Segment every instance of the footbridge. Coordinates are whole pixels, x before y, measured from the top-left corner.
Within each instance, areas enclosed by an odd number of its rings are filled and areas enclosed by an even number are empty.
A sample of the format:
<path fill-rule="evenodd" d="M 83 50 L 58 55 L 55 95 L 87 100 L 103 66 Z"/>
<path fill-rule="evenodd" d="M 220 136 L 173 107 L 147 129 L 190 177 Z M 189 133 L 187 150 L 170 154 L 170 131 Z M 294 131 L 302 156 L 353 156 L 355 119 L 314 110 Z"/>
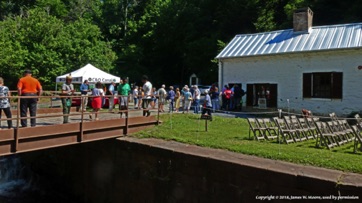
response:
<path fill-rule="evenodd" d="M 86 109 L 79 109 L 79 107 L 71 107 L 71 114 L 63 114 L 59 101 L 62 96 L 43 96 L 38 98 L 42 101 L 38 103 L 37 117 L 26 117 L 29 123 L 30 118 L 36 118 L 36 127 L 21 127 L 20 123 L 20 119 L 24 119 L 25 117 L 20 117 L 20 102 L 12 102 L 12 118 L 6 118 L 4 113 L 0 120 L 0 156 L 26 152 L 87 142 L 120 137 L 139 131 L 148 127 L 154 126 L 160 123 L 157 109 L 151 112 L 151 116 L 147 117 L 143 116 L 143 110 L 134 109 L 132 105 L 131 110 L 125 110 L 119 111 L 117 107 L 113 112 L 109 112 L 108 109 L 101 110 L 98 115 L 99 119 L 95 120 L 90 119 L 89 114 L 94 114 L 90 108 Z M 9 129 L 7 127 L 7 120 L 13 120 L 13 127 Z M 63 116 L 69 116 L 69 123 L 63 124 Z M 11 97 L 11 99 L 17 101 L 21 97 Z M 77 96 L 72 99 L 77 99 Z"/>

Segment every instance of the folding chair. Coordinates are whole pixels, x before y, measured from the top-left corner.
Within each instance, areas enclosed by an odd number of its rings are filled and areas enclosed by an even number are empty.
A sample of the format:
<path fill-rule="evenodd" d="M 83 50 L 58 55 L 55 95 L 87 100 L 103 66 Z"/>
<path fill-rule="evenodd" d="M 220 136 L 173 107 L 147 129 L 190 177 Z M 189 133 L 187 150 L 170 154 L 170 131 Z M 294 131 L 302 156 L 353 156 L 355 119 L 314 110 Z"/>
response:
<path fill-rule="evenodd" d="M 346 139 L 347 137 L 348 142 L 352 142 L 354 140 L 355 136 L 351 127 L 347 121 L 348 120 L 342 119 L 344 120 L 339 120 L 339 123 L 342 129 L 346 134 Z"/>
<path fill-rule="evenodd" d="M 264 134 L 262 129 L 260 127 L 255 118 L 248 118 L 247 120 L 249 124 L 249 140 L 250 138 L 250 132 L 253 132 L 253 134 L 256 140 L 265 140 Z"/>
<path fill-rule="evenodd" d="M 360 114 L 356 114 L 355 116 L 356 122 L 357 120 L 357 125 L 358 125 L 362 126 L 362 118 L 358 115 Z"/>
<path fill-rule="evenodd" d="M 300 132 L 301 140 L 301 141 L 309 139 L 313 139 L 314 138 L 309 131 L 309 129 L 307 125 L 302 126 L 301 122 L 300 121 L 297 116 L 290 116 L 292 124 L 294 125 L 296 130 Z M 304 120 L 303 118 L 303 120 L 302 123 Z"/>
<path fill-rule="evenodd" d="M 304 130 L 301 128 L 300 127 L 298 121 L 289 116 L 284 116 L 284 121 L 285 119 L 286 124 L 290 130 L 295 130 L 295 136 L 294 134 L 295 141 L 303 141 L 307 139 L 305 135 L 304 134 Z"/>
<path fill-rule="evenodd" d="M 354 134 L 352 130 L 347 121 L 348 120 L 343 119 L 343 120 L 338 119 L 338 118 L 335 113 L 330 113 L 332 114 L 329 114 L 332 120 L 332 121 L 336 121 L 339 125 L 338 127 L 340 131 L 345 133 L 345 138 L 348 142 L 352 142 L 354 138 Z"/>
<path fill-rule="evenodd" d="M 333 134 L 334 134 L 338 145 L 340 146 L 348 142 L 346 135 L 347 137 L 346 132 L 344 132 L 337 121 L 328 121 L 327 124 L 328 127 Z"/>
<path fill-rule="evenodd" d="M 315 122 L 318 122 L 319 120 L 319 118 L 317 117 L 312 117 L 314 118 L 307 117 L 306 119 L 305 117 L 306 123 L 307 123 L 310 130 L 310 132 L 312 132 L 314 137 L 317 139 L 318 136 L 316 135 L 318 135 L 316 127 Z"/>
<path fill-rule="evenodd" d="M 277 138 L 278 136 L 278 127 L 274 124 L 273 124 L 269 118 L 258 118 L 260 119 L 256 119 L 264 135 L 268 140 Z"/>
<path fill-rule="evenodd" d="M 318 133 L 316 144 L 318 146 L 324 144 L 329 149 L 338 146 L 338 145 L 335 139 L 335 135 L 331 132 L 326 123 L 318 121 L 316 122 L 315 123 L 316 129 Z"/>
<path fill-rule="evenodd" d="M 306 133 L 307 139 L 315 139 L 316 135 L 315 137 L 315 128 L 316 127 L 312 128 L 308 125 L 307 119 L 303 117 L 299 117 L 301 118 L 297 118 L 299 123 L 301 127 L 302 128 L 306 130 Z"/>
<path fill-rule="evenodd" d="M 352 129 L 355 134 L 354 147 L 354 153 L 358 152 L 357 151 L 358 145 L 360 145 L 360 151 L 362 151 L 362 128 L 360 124 L 355 125 L 351 126 Z"/>
<path fill-rule="evenodd" d="M 333 112 L 334 113 L 330 113 L 329 115 L 331 119 L 331 120 L 335 121 L 339 120 L 338 119 L 335 113 Z"/>
<path fill-rule="evenodd" d="M 274 117 L 273 119 L 277 125 L 278 127 L 279 133 L 283 138 L 283 139 L 287 144 L 291 143 L 296 142 L 296 141 L 295 137 L 297 132 L 294 130 L 289 129 L 285 121 L 284 120 L 277 117 Z M 279 137 L 278 139 L 280 139 Z"/>

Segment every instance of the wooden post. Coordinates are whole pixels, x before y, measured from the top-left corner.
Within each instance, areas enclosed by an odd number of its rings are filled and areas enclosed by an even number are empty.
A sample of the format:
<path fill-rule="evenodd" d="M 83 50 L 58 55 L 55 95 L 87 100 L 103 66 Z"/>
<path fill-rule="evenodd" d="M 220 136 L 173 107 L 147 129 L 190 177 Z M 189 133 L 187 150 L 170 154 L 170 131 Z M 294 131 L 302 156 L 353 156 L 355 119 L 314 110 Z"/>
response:
<path fill-rule="evenodd" d="M 84 115 L 84 100 L 88 98 L 85 98 L 85 97 L 81 95 L 81 107 L 83 107 L 79 110 L 81 110 L 81 117 L 80 130 L 80 134 L 78 138 L 78 142 L 82 142 L 83 138 L 83 131 Z"/>
<path fill-rule="evenodd" d="M 208 129 L 208 120 L 212 120 L 211 119 L 210 115 L 204 115 L 202 114 L 200 118 L 201 120 L 205 120 L 205 130 L 207 133 Z"/>
<path fill-rule="evenodd" d="M 205 131 L 208 132 L 208 120 L 206 118 L 205 123 Z"/>
<path fill-rule="evenodd" d="M 128 94 L 127 101 L 127 102 L 125 114 L 126 115 L 125 122 L 125 126 L 124 135 L 127 135 L 128 133 L 128 126 L 129 128 L 128 124 L 129 120 L 128 116 L 129 118 L 128 114 L 129 116 L 128 111 L 129 100 L 129 96 Z"/>
<path fill-rule="evenodd" d="M 124 135 L 128 135 L 129 122 L 128 113 L 128 109 L 125 113 L 126 116 L 125 121 L 125 126 Z"/>
<path fill-rule="evenodd" d="M 18 139 L 19 135 L 20 119 L 20 98 L 18 94 L 17 99 L 17 121 L 16 128 L 14 136 L 15 136 L 14 138 L 15 140 L 14 147 L 14 151 L 15 153 L 18 149 L 18 145 L 19 141 Z"/>
<path fill-rule="evenodd" d="M 159 120 L 160 115 L 160 111 L 159 106 L 158 104 L 158 108 L 157 113 L 158 111 L 157 116 L 157 125 L 159 125 L 159 122 L 160 118 Z"/>

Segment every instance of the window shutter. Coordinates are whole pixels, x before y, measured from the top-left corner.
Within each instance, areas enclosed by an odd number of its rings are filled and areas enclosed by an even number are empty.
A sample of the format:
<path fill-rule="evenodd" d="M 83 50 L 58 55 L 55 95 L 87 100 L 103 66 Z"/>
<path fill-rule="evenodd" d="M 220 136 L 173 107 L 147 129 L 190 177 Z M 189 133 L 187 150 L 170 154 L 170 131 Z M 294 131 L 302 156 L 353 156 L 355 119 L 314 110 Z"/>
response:
<path fill-rule="evenodd" d="M 331 98 L 336 99 L 342 99 L 343 81 L 343 73 L 339 72 L 333 72 L 331 75 L 332 79 L 331 82 L 332 87 Z"/>
<path fill-rule="evenodd" d="M 312 73 L 304 73 L 303 76 L 303 98 L 311 98 L 312 96 L 312 92 L 311 88 L 312 82 Z"/>

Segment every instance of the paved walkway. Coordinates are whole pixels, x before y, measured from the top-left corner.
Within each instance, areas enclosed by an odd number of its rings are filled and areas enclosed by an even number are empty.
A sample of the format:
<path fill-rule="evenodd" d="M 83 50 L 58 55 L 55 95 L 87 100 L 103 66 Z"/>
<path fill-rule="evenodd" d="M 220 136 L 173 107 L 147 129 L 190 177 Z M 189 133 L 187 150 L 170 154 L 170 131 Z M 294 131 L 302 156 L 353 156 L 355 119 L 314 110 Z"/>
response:
<path fill-rule="evenodd" d="M 40 126 L 44 125 L 48 125 L 63 124 L 63 116 L 61 112 L 60 113 L 38 114 L 36 115 L 40 117 L 45 116 L 47 117 L 43 118 L 37 118 L 37 125 Z M 220 111 L 212 114 L 218 116 L 236 118 L 234 117 L 246 118 L 251 116 L 250 111 L 256 109 L 242 109 L 247 111 L 239 112 L 232 112 Z M 108 111 L 108 109 L 103 109 L 99 114 L 99 119 L 102 120 L 113 119 L 120 118 L 121 114 L 118 114 L 118 108 L 115 108 L 113 113 Z M 132 117 L 143 116 L 143 110 L 134 109 L 133 103 L 129 103 L 129 116 Z M 78 115 L 82 112 L 71 112 L 71 114 L 76 114 L 69 117 L 69 123 L 81 122 L 81 115 Z M 91 110 L 89 107 L 83 116 L 84 121 L 90 121 L 89 116 Z M 6 121 L 0 121 L 0 128 L 6 128 L 7 126 Z M 167 103 L 164 107 L 165 112 L 159 114 L 163 114 L 168 113 L 169 109 L 169 105 Z M 154 109 L 151 109 L 151 115 L 157 115 L 158 108 Z M 50 103 L 48 104 L 43 104 L 39 107 L 49 107 Z M 59 100 L 58 103 L 53 103 L 53 105 L 61 107 Z M 13 126 L 16 126 L 16 120 L 13 121 Z M 193 113 L 192 108 L 188 113 Z M 3 119 L 5 116 L 3 114 Z M 13 117 L 14 119 L 14 114 Z M 94 119 L 94 114 L 93 117 Z"/>
<path fill-rule="evenodd" d="M 62 124 L 63 122 L 63 115 L 60 111 L 59 113 L 37 114 L 37 118 L 36 122 L 37 126 L 42 126 L 51 125 Z M 118 109 L 114 109 L 114 111 L 112 112 L 108 112 L 108 109 L 104 109 L 98 114 L 99 120 L 101 120 L 116 119 L 121 117 L 122 116 L 118 113 Z M 71 112 L 71 116 L 69 117 L 69 121 L 70 123 L 74 123 L 81 122 L 82 117 L 81 112 Z M 136 117 L 143 116 L 143 110 L 134 109 L 130 109 L 129 112 L 129 117 Z M 92 121 L 89 117 L 90 114 L 92 114 L 94 119 L 94 114 L 91 109 L 87 109 L 87 110 L 83 115 L 83 119 L 85 122 Z M 7 128 L 7 120 L 6 122 L 5 120 L 0 122 L 0 128 Z M 151 115 L 157 115 L 157 109 L 151 109 Z M 16 127 L 16 120 L 13 120 L 13 126 Z M 30 119 L 28 119 L 28 126 L 30 123 Z M 6 118 L 3 114 L 2 118 Z M 15 117 L 13 114 L 13 118 L 16 118 L 16 114 Z M 123 114 L 123 119 L 125 116 L 125 114 Z"/>

